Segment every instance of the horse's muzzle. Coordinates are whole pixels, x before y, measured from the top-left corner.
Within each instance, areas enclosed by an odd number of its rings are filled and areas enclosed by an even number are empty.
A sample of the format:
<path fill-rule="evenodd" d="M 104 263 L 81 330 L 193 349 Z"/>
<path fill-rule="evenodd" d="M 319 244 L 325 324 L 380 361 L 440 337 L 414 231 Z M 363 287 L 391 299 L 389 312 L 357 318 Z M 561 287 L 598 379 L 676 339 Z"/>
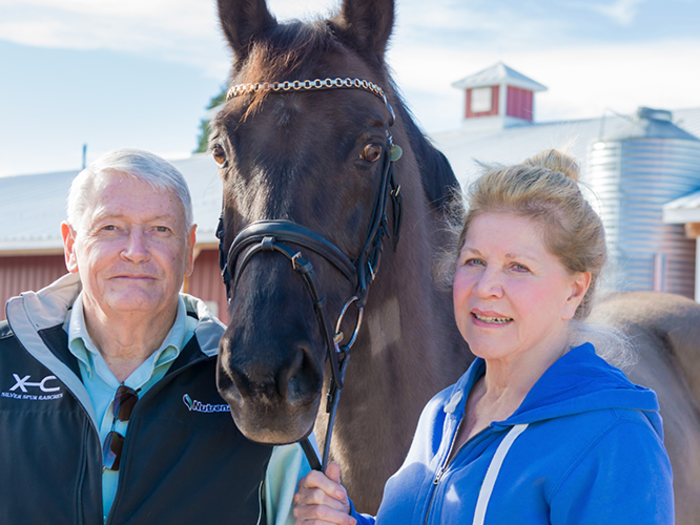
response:
<path fill-rule="evenodd" d="M 312 430 L 320 402 L 323 383 L 323 370 L 309 343 L 292 344 L 287 348 L 269 349 L 263 351 L 247 348 L 242 353 L 240 348 L 235 348 L 228 330 L 220 342 L 219 360 L 217 367 L 217 387 L 222 397 L 229 404 L 234 421 L 243 434 L 250 440 L 268 444 L 283 444 L 295 442 L 307 436 Z"/>

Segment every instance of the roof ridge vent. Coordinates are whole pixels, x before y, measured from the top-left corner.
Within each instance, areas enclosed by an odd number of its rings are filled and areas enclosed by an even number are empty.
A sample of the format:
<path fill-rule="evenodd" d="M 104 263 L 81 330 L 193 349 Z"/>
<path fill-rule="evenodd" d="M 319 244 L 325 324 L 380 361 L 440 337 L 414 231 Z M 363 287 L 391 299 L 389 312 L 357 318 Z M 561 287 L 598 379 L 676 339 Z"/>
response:
<path fill-rule="evenodd" d="M 657 109 L 646 107 L 639 107 L 637 111 L 637 115 L 638 119 L 643 119 L 661 121 L 672 122 L 672 112 L 668 110 Z"/>

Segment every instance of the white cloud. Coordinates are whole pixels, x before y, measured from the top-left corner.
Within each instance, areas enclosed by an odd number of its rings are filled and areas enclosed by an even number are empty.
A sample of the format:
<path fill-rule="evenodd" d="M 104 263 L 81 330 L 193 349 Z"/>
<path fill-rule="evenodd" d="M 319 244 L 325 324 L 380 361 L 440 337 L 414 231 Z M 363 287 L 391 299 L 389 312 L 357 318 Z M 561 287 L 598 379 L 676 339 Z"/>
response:
<path fill-rule="evenodd" d="M 604 15 L 610 18 L 621 25 L 626 26 L 630 25 L 633 21 L 637 13 L 637 6 L 645 0 L 617 0 L 609 4 L 601 5 L 592 3 L 580 4 Z"/>

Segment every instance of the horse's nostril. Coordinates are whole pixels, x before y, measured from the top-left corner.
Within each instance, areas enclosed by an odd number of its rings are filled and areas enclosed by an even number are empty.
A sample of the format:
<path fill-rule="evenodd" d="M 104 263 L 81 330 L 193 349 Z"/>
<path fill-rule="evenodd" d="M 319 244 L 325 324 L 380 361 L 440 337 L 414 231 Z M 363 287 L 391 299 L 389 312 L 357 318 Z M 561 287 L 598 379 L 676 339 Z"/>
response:
<path fill-rule="evenodd" d="M 291 404 L 306 403 L 320 395 L 323 378 L 323 372 L 309 345 L 305 344 L 299 344 L 288 367 L 281 370 L 278 379 L 280 394 L 285 399 Z"/>

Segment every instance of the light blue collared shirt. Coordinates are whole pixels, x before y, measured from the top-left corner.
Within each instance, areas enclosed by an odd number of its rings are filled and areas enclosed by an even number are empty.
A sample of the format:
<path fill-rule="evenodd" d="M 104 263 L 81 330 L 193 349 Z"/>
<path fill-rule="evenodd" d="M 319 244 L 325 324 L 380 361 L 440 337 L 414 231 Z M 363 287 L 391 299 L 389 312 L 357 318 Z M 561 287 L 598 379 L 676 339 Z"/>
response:
<path fill-rule="evenodd" d="M 109 368 L 87 332 L 82 301 L 83 293 L 81 291 L 68 313 L 63 327 L 68 335 L 69 350 L 78 360 L 82 379 L 93 405 L 97 419 L 101 443 L 103 443 L 108 433 L 113 430 L 125 436 L 128 422 L 114 421 L 111 406 L 120 383 Z M 187 315 L 183 299 L 179 297 L 177 313 L 175 321 L 160 347 L 124 381 L 125 385 L 137 391 L 140 398 L 151 387 L 163 378 L 183 348 L 192 337 L 197 326 L 197 320 Z M 104 470 L 102 475 L 104 521 L 109 513 L 116 494 L 118 478 L 118 471 Z"/>

